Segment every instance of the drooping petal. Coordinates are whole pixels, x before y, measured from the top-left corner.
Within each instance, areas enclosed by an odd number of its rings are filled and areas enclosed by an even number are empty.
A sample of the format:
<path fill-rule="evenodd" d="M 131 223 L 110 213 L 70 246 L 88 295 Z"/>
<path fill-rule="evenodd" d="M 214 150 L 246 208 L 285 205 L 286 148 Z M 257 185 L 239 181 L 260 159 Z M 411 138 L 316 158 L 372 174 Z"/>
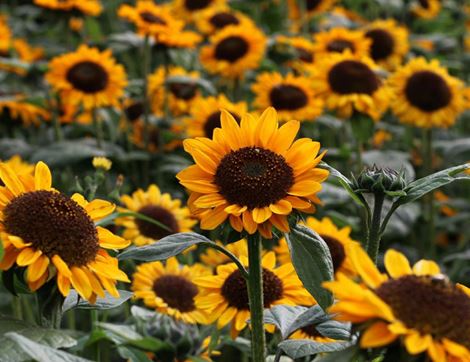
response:
<path fill-rule="evenodd" d="M 387 323 L 380 321 L 370 326 L 362 335 L 360 342 L 360 346 L 363 348 L 375 348 L 384 346 L 388 345 L 394 341 L 399 336 L 389 331 Z"/>

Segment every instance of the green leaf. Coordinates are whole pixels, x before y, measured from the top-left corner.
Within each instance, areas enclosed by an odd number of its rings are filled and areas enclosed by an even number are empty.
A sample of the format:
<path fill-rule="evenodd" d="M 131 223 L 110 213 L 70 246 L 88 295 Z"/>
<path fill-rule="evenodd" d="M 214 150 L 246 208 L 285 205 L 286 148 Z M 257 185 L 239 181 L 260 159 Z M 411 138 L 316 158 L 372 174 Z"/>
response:
<path fill-rule="evenodd" d="M 163 348 L 167 348 L 168 344 L 168 343 L 162 341 L 152 337 L 148 336 L 149 337 L 144 337 L 140 339 L 136 340 L 129 341 L 128 344 L 146 351 L 154 351 L 152 352 L 158 351 Z"/>
<path fill-rule="evenodd" d="M 152 244 L 140 247 L 132 248 L 125 251 L 118 256 L 119 260 L 125 260 L 130 259 L 149 262 L 159 260 L 165 260 L 171 257 L 179 254 L 188 248 L 196 244 L 214 244 L 211 240 L 199 234 L 191 232 L 186 233 L 179 233 L 167 236 Z"/>
<path fill-rule="evenodd" d="M 292 325 L 298 317 L 307 311 L 306 307 L 299 306 L 277 305 L 268 310 L 265 310 L 263 320 L 264 318 L 264 323 L 272 324 L 276 326 L 281 333 L 283 339 L 286 339 L 291 333 L 291 327 Z"/>
<path fill-rule="evenodd" d="M 330 252 L 328 246 L 318 233 L 302 225 L 296 225 L 291 228 L 291 232 L 285 234 L 288 243 L 292 261 L 298 275 L 304 286 L 316 300 L 319 305 L 325 310 L 333 303 L 332 293 L 322 287 L 322 282 L 333 280 L 333 266 Z"/>
<path fill-rule="evenodd" d="M 116 343 L 120 344 L 125 342 L 139 340 L 143 338 L 143 336 L 135 331 L 135 327 L 128 325 L 122 325 L 100 322 L 96 324 L 104 330 L 112 334 L 108 334 L 111 338 Z"/>
<path fill-rule="evenodd" d="M 124 346 L 119 346 L 117 349 L 120 356 L 124 359 L 128 360 L 132 362 L 152 362 L 152 360 L 148 357 L 146 353 L 138 349 L 132 347 Z"/>
<path fill-rule="evenodd" d="M 315 358 L 313 362 L 353 362 L 351 361 L 358 362 L 367 362 L 363 359 L 360 359 L 356 356 L 358 352 L 358 346 L 351 346 L 341 351 L 330 353 L 324 355 L 320 355 Z"/>
<path fill-rule="evenodd" d="M 304 339 L 298 340 L 287 340 L 282 342 L 277 346 L 280 348 L 290 357 L 294 359 L 302 358 L 320 353 L 341 351 L 351 346 L 353 343 L 352 341 L 344 342 L 332 342 L 322 343 Z"/>
<path fill-rule="evenodd" d="M 326 337 L 338 340 L 350 340 L 351 336 L 351 325 L 348 323 L 343 323 L 338 321 L 332 320 L 328 320 L 323 322 L 316 325 L 315 327 L 320 334 Z"/>
<path fill-rule="evenodd" d="M 104 298 L 98 297 L 95 304 L 91 304 L 84 300 L 80 298 L 78 294 L 75 290 L 71 290 L 69 294 L 65 300 L 62 309 L 62 313 L 72 309 L 90 309 L 105 310 L 112 309 L 118 307 L 124 303 L 132 297 L 134 293 L 127 291 L 123 290 L 119 290 L 119 296 L 118 298 L 111 296 L 107 291 Z"/>

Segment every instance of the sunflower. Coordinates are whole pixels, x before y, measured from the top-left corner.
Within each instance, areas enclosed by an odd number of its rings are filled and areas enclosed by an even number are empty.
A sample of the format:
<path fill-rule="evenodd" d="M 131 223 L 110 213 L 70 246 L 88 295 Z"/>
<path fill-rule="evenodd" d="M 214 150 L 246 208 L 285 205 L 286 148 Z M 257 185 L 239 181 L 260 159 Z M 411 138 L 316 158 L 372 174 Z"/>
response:
<path fill-rule="evenodd" d="M 180 232 L 189 232 L 196 222 L 190 216 L 188 208 L 181 206 L 181 200 L 171 198 L 170 194 L 166 193 L 162 194 L 157 185 L 151 184 L 146 191 L 140 189 L 134 192 L 131 196 L 125 194 L 121 198 L 122 202 L 128 210 L 137 212 L 166 226 L 166 228 L 134 217 L 126 217 L 119 219 L 116 223 L 125 227 L 123 235 L 126 239 L 132 240 L 135 244 L 139 246 L 153 243 L 166 236 Z"/>
<path fill-rule="evenodd" d="M 316 95 L 309 79 L 303 76 L 298 76 L 291 74 L 284 76 L 279 73 L 266 73 L 258 75 L 255 82 L 252 86 L 252 90 L 255 94 L 254 106 L 259 109 L 264 109 L 270 106 L 276 109 L 280 120 L 285 121 L 292 119 L 296 119 L 302 121 L 312 121 L 322 113 L 323 109 L 323 100 Z"/>
<path fill-rule="evenodd" d="M 440 66 L 437 60 L 426 61 L 425 59 L 420 57 L 412 60 L 391 75 L 388 82 L 394 94 L 393 101 L 391 105 L 393 113 L 399 118 L 401 122 L 423 128 L 440 127 L 448 127 L 454 124 L 457 117 L 465 108 L 465 102 L 463 94 L 464 86 L 460 80 L 449 75 L 446 69 Z"/>
<path fill-rule="evenodd" d="M 257 27 L 240 25 L 236 26 L 229 25 L 210 37 L 210 44 L 202 48 L 200 52 L 200 60 L 202 64 L 208 72 L 218 74 L 231 78 L 235 78 L 243 76 L 246 71 L 256 69 L 263 58 L 266 46 L 266 39 L 263 33 Z"/>
<path fill-rule="evenodd" d="M 106 106 L 118 106 L 120 97 L 124 95 L 124 89 L 127 84 L 127 77 L 123 66 L 116 63 L 115 59 L 113 58 L 110 50 L 101 52 L 96 48 L 91 48 L 85 45 L 81 45 L 76 52 L 69 53 L 53 58 L 49 64 L 49 70 L 45 76 L 46 80 L 51 84 L 55 91 L 59 92 L 64 103 L 70 103 L 76 105 L 81 104 L 87 109 Z"/>
<path fill-rule="evenodd" d="M 363 31 L 357 30 L 351 30 L 344 28 L 333 28 L 328 31 L 324 31 L 314 34 L 313 38 L 314 40 L 314 44 L 313 51 L 319 58 L 330 53 L 343 53 L 348 51 L 357 56 L 368 56 L 372 40 L 366 37 Z"/>
<path fill-rule="evenodd" d="M 212 268 L 215 268 L 220 265 L 226 264 L 231 262 L 231 259 L 226 255 L 218 251 L 211 248 L 208 248 L 204 253 L 200 255 L 200 259 L 203 264 Z M 248 257 L 248 248 L 246 239 L 242 239 L 240 240 L 223 246 L 234 255 L 238 258 L 243 257 L 241 256 Z M 215 242 L 222 246 L 223 244 L 219 241 Z"/>
<path fill-rule="evenodd" d="M 351 248 L 350 253 L 352 263 L 362 280 L 362 283 L 340 273 L 335 281 L 323 283 L 325 287 L 334 293 L 338 301 L 330 308 L 330 312 L 337 313 L 337 318 L 355 323 L 367 323 L 360 341 L 361 347 L 366 348 L 382 347 L 390 344 L 400 337 L 408 352 L 415 355 L 426 351 L 434 362 L 451 361 L 470 361 L 470 289 L 450 282 L 446 276 L 440 273 L 439 267 L 434 261 L 422 260 L 411 267 L 406 257 L 397 251 L 391 249 L 386 252 L 384 262 L 389 276 L 380 272 L 362 248 Z"/>
<path fill-rule="evenodd" d="M 379 65 L 383 66 L 385 69 L 392 70 L 401 65 L 404 57 L 409 52 L 408 30 L 404 27 L 397 24 L 395 20 L 391 19 L 385 20 L 378 20 L 371 23 L 365 28 L 365 36 L 371 39 L 372 43 L 370 49 L 370 57 Z"/>
<path fill-rule="evenodd" d="M 412 13 L 416 16 L 425 19 L 432 19 L 439 15 L 442 6 L 440 0 L 417 0 L 411 8 Z"/>
<path fill-rule="evenodd" d="M 195 303 L 201 288 L 196 285 L 194 280 L 205 275 L 211 274 L 211 271 L 199 264 L 180 266 L 176 258 L 172 257 L 167 260 L 165 266 L 161 261 L 140 264 L 133 276 L 132 289 L 135 293 L 135 297 L 142 300 L 146 306 L 153 308 L 160 313 L 166 314 L 178 320 L 182 320 L 186 323 L 195 323 L 208 324 L 208 316 L 206 311 L 198 307 Z"/>
<path fill-rule="evenodd" d="M 316 64 L 316 68 L 312 75 L 313 78 L 312 85 L 316 90 L 325 100 L 326 107 L 337 111 L 340 117 L 349 118 L 356 111 L 366 114 L 375 120 L 378 120 L 388 107 L 390 96 L 390 92 L 375 72 L 376 66 L 370 58 L 355 56 L 348 52 L 341 54 L 335 54 L 324 58 Z"/>
<path fill-rule="evenodd" d="M 243 25 L 254 26 L 253 21 L 248 17 L 242 13 L 234 10 L 227 6 L 221 6 L 219 7 L 212 7 L 207 9 L 203 11 L 195 18 L 196 26 L 201 33 L 207 35 L 211 35 L 230 25 Z"/>
<path fill-rule="evenodd" d="M 68 11 L 76 10 L 86 15 L 93 16 L 97 16 L 103 11 L 102 6 L 99 0 L 85 0 L 87 1 L 79 0 L 34 0 L 34 4 L 38 6 L 46 8 L 51 10 Z"/>
<path fill-rule="evenodd" d="M 9 160 L 4 160 L 3 163 L 9 167 L 15 174 L 20 176 L 23 175 L 28 175 L 33 176 L 34 172 L 35 166 L 29 163 L 24 161 L 19 155 L 15 155 L 8 159 Z M 1 186 L 5 186 L 4 185 L 1 181 L 0 184 Z M 2 162 L 1 159 L 0 162 Z"/>
<path fill-rule="evenodd" d="M 351 239 L 350 235 L 351 231 L 351 227 L 344 227 L 340 229 L 334 224 L 330 218 L 326 217 L 320 220 L 313 217 L 308 217 L 305 223 L 302 224 L 317 232 L 327 244 L 332 258 L 333 267 L 335 273 L 340 272 L 347 275 L 354 275 L 355 273 L 349 255 L 349 245 L 359 245 L 357 241 Z M 290 255 L 287 243 L 284 237 L 279 240 L 279 245 L 273 249 L 276 252 L 279 262 L 284 263 L 291 261 Z"/>
<path fill-rule="evenodd" d="M 7 17 L 4 15 L 0 14 L 0 55 L 3 56 L 4 54 L 8 54 L 10 47 L 11 40 L 12 36 L 12 34 L 7 22 Z"/>
<path fill-rule="evenodd" d="M 243 101 L 237 103 L 233 103 L 226 98 L 222 93 L 216 97 L 201 98 L 194 102 L 190 110 L 190 116 L 185 119 L 186 130 L 189 137 L 204 137 L 211 138 L 215 128 L 220 128 L 221 124 L 220 118 L 221 116 L 221 109 L 226 109 L 238 122 L 247 111 L 247 104 Z"/>
<path fill-rule="evenodd" d="M 27 102 L 26 98 L 22 95 L 16 95 L 10 99 L 0 100 L 0 120 L 3 122 L 9 121 L 15 123 L 21 123 L 27 126 L 34 125 L 39 125 L 42 121 L 50 119 L 50 114 L 43 108 Z"/>
<path fill-rule="evenodd" d="M 188 113 L 191 109 L 196 101 L 202 97 L 197 83 L 200 77 L 199 71 L 188 71 L 181 67 L 177 66 L 169 67 L 168 78 L 176 77 L 182 77 L 186 78 L 184 82 L 173 81 L 166 85 L 165 75 L 165 71 L 164 67 L 157 68 L 149 77 L 149 95 L 151 102 L 152 112 L 158 116 L 162 116 L 164 112 L 165 98 L 165 87 L 167 87 L 168 93 L 168 101 L 169 107 L 173 115 L 178 116 Z"/>
<path fill-rule="evenodd" d="M 41 47 L 34 47 L 28 44 L 26 40 L 18 38 L 11 41 L 11 47 L 4 55 L 0 50 L 0 56 L 11 58 L 16 58 L 22 62 L 28 64 L 33 63 L 39 60 L 43 57 L 44 51 Z M 15 73 L 23 76 L 28 72 L 23 66 L 16 66 L 13 64 L 0 64 L 0 69 L 9 72 Z"/>
<path fill-rule="evenodd" d="M 315 59 L 314 56 L 314 47 L 313 43 L 309 40 L 302 37 L 294 37 L 278 36 L 275 42 L 281 46 L 287 46 L 291 47 L 294 51 L 295 55 L 294 61 L 290 62 L 289 66 L 292 66 L 295 70 L 302 71 L 304 65 L 308 66 L 313 64 Z"/>
<path fill-rule="evenodd" d="M 200 17 L 202 12 L 211 8 L 217 8 L 225 5 L 228 0 L 173 0 L 172 6 L 173 8 L 174 14 L 183 19 L 189 21 L 195 20 Z"/>
<path fill-rule="evenodd" d="M 336 0 L 305 0 L 305 8 L 307 12 L 308 17 L 316 16 L 325 12 L 329 10 L 335 4 Z M 300 19 L 301 15 L 302 9 L 299 8 L 299 0 L 287 0 L 288 9 L 289 13 L 289 18 L 294 19 Z"/>
<path fill-rule="evenodd" d="M 231 334 L 234 338 L 247 324 L 250 314 L 247 285 L 237 266 L 233 263 L 217 266 L 216 275 L 204 276 L 195 279 L 194 283 L 201 287 L 201 294 L 196 297 L 195 303 L 197 307 L 207 311 L 211 317 L 210 322 L 217 320 L 217 328 L 222 328 L 231 322 Z M 269 308 L 275 305 L 315 305 L 315 300 L 304 288 L 291 263 L 283 264 L 276 268 L 276 258 L 274 252 L 267 252 L 262 258 L 263 280 L 264 307 Z M 244 265 L 248 264 L 247 257 L 241 257 L 241 261 Z"/>
<path fill-rule="evenodd" d="M 320 202 L 316 195 L 321 189 L 321 182 L 328 178 L 329 171 L 315 167 L 323 157 L 324 153 L 318 155 L 320 144 L 308 138 L 303 138 L 293 142 L 300 126 L 299 121 L 290 121 L 279 128 L 276 112 L 273 108 L 268 108 L 258 119 L 247 113 L 243 116 L 239 125 L 229 112 L 223 111 L 221 117 L 221 127 L 214 130 L 213 139 L 204 138 L 188 139 L 184 141 L 185 150 L 191 154 L 196 163 L 179 173 L 177 177 L 182 185 L 192 192 L 189 202 L 190 207 L 204 211 L 201 215 L 201 229 L 214 229 L 228 218 L 232 227 L 240 233 L 244 228 L 250 235 L 259 230 L 264 237 L 271 238 L 273 225 L 282 232 L 289 232 L 287 217 L 295 208 L 308 213 L 314 211 L 314 203 Z"/>
<path fill-rule="evenodd" d="M 84 197 L 78 194 L 69 197 L 51 188 L 51 172 L 45 163 L 39 162 L 35 168 L 34 176 L 26 175 L 18 175 L 6 164 L 0 162 L 0 178 L 6 186 L 0 189 L 0 233 L 4 249 L 4 256 L 0 264 L 0 270 L 8 270 L 15 265 L 26 269 L 25 277 L 29 287 L 33 291 L 39 289 L 48 280 L 56 277 L 58 289 L 64 297 L 68 295 L 72 286 L 82 298 L 94 303 L 97 296 L 104 297 L 104 289 L 117 298 L 116 281 L 129 281 L 125 273 L 119 269 L 117 259 L 110 256 L 104 249 L 121 249 L 128 246 L 129 242 L 100 226 L 95 226 L 95 222 L 111 214 L 116 206 L 104 200 L 86 201 Z"/>

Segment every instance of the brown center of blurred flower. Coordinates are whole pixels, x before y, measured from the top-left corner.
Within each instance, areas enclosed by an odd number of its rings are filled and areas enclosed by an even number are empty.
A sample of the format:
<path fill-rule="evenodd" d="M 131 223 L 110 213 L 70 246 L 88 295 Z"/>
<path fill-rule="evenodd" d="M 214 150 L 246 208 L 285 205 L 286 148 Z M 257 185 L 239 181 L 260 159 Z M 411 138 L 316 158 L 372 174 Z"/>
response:
<path fill-rule="evenodd" d="M 20 237 L 27 243 L 31 243 L 33 248 L 39 250 L 48 257 L 59 255 L 68 266 L 83 266 L 94 260 L 99 249 L 98 235 L 95 225 L 85 210 L 72 199 L 58 192 L 39 190 L 25 193 L 15 198 L 5 207 L 3 224 L 7 233 Z"/>
<path fill-rule="evenodd" d="M 396 318 L 403 322 L 408 328 L 412 328 L 423 334 L 430 334 L 438 340 L 445 338 L 449 339 L 470 349 L 470 297 L 443 276 L 423 276 L 407 275 L 396 279 L 391 279 L 384 283 L 376 290 L 376 294 L 390 306 Z"/>
<path fill-rule="evenodd" d="M 305 49 L 301 47 L 295 47 L 295 51 L 296 49 L 298 59 L 304 62 L 311 63 L 313 62 L 313 53 L 312 53 Z"/>
<path fill-rule="evenodd" d="M 239 310 L 249 310 L 249 300 L 246 282 L 239 270 L 236 270 L 229 275 L 222 286 L 221 293 L 231 307 L 234 307 Z M 263 268 L 263 284 L 264 308 L 270 308 L 274 302 L 282 298 L 283 292 L 283 285 L 282 280 L 277 277 L 273 272 Z"/>
<path fill-rule="evenodd" d="M 373 59 L 376 60 L 381 60 L 385 59 L 390 56 L 393 52 L 395 43 L 393 38 L 390 33 L 385 30 L 379 29 L 374 29 L 368 31 L 365 35 L 372 40 L 371 48 L 370 52 Z"/>
<path fill-rule="evenodd" d="M 163 19 L 156 15 L 148 11 L 144 11 L 144 12 L 139 13 L 141 19 L 148 23 L 155 24 L 166 25 L 166 23 Z"/>
<path fill-rule="evenodd" d="M 217 29 L 221 29 L 229 25 L 237 25 L 240 23 L 237 17 L 232 14 L 228 12 L 220 12 L 210 17 L 209 22 Z"/>
<path fill-rule="evenodd" d="M 71 83 L 73 87 L 85 93 L 96 93 L 105 89 L 108 84 L 109 77 L 108 74 L 102 66 L 94 62 L 90 61 L 82 61 L 72 66 L 68 71 L 66 75 L 67 81 Z"/>
<path fill-rule="evenodd" d="M 328 43 L 327 48 L 328 52 L 334 52 L 341 53 L 348 49 L 354 52 L 355 48 L 353 44 L 350 41 L 341 39 L 337 39 Z"/>
<path fill-rule="evenodd" d="M 124 111 L 129 121 L 133 122 L 143 115 L 144 111 L 144 107 L 142 102 L 135 102 L 130 105 L 131 106 L 126 107 Z"/>
<path fill-rule="evenodd" d="M 276 110 L 296 110 L 303 107 L 307 105 L 308 101 L 307 96 L 302 89 L 296 86 L 290 85 L 284 85 L 280 84 L 282 85 L 275 86 L 271 91 L 269 95 L 271 103 Z"/>
<path fill-rule="evenodd" d="M 212 0 L 185 0 L 185 5 L 186 9 L 191 10 L 199 10 L 203 9 L 207 7 L 211 4 Z"/>
<path fill-rule="evenodd" d="M 333 266 L 334 270 L 334 272 L 338 271 L 339 269 L 342 265 L 344 261 L 346 256 L 344 247 L 339 241 L 332 237 L 321 235 L 322 238 L 326 243 L 329 249 L 332 259 Z"/>
<path fill-rule="evenodd" d="M 321 4 L 322 0 L 306 0 L 306 7 L 308 11 L 310 11 L 314 10 Z"/>
<path fill-rule="evenodd" d="M 147 237 L 157 240 L 169 235 L 179 232 L 179 226 L 177 221 L 174 215 L 168 210 L 162 207 L 154 205 L 146 205 L 139 209 L 138 213 L 142 214 L 166 226 L 168 230 L 156 224 L 140 219 L 136 218 L 135 222 L 141 234 Z"/>
<path fill-rule="evenodd" d="M 431 71 L 420 71 L 413 74 L 408 80 L 405 89 L 405 93 L 406 97 L 410 103 L 425 112 L 432 112 L 445 107 L 450 103 L 452 96 L 451 90 L 444 79 L 439 75 Z"/>
<path fill-rule="evenodd" d="M 154 281 L 153 288 L 156 295 L 162 299 L 170 307 L 178 310 L 183 313 L 190 312 L 195 309 L 194 298 L 198 293 L 198 287 L 189 280 L 179 275 L 163 275 Z"/>
<path fill-rule="evenodd" d="M 224 39 L 217 44 L 215 48 L 215 57 L 220 60 L 224 60 L 232 63 L 236 61 L 242 57 L 248 52 L 249 48 L 248 43 L 242 38 L 238 36 L 231 36 Z"/>
<path fill-rule="evenodd" d="M 351 60 L 344 60 L 333 66 L 329 72 L 328 77 L 328 81 L 333 91 L 340 94 L 350 94 L 354 93 L 371 94 L 379 88 L 380 84 L 380 80 L 372 70 L 365 64 L 359 61 Z"/>
<path fill-rule="evenodd" d="M 301 330 L 303 332 L 308 335 L 308 336 L 313 338 L 318 337 L 323 337 L 318 331 L 315 327 L 314 325 L 307 325 L 309 326 L 302 327 Z"/>
<path fill-rule="evenodd" d="M 427 0 L 418 0 L 418 1 L 421 6 L 422 7 L 426 9 L 430 8 L 429 7 L 429 1 Z"/>
<path fill-rule="evenodd" d="M 244 147 L 228 154 L 221 160 L 215 175 L 215 183 L 219 188 L 219 192 L 232 204 L 237 204 L 241 206 L 247 206 L 250 210 L 257 208 L 268 206 L 277 202 L 287 195 L 287 193 L 294 182 L 294 177 L 292 168 L 286 162 L 284 157 L 266 149 L 255 147 Z"/>
<path fill-rule="evenodd" d="M 215 128 L 219 128 L 221 127 L 221 123 L 220 118 L 221 113 L 220 111 L 216 111 L 211 114 L 208 116 L 204 125 L 204 132 L 206 137 L 211 138 L 213 137 L 213 132 Z M 231 114 L 237 122 L 238 124 L 240 121 L 240 117 L 234 113 L 230 112 Z"/>
<path fill-rule="evenodd" d="M 177 98 L 182 99 L 187 101 L 193 99 L 195 96 L 197 92 L 198 87 L 197 84 L 191 83 L 170 83 L 169 85 L 169 89 L 172 94 Z"/>

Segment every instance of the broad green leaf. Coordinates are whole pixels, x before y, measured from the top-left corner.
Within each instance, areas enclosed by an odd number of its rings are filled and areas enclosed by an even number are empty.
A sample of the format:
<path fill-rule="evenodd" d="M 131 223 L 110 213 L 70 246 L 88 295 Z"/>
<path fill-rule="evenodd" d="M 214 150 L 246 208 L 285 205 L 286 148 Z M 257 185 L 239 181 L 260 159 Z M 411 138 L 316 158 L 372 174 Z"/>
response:
<path fill-rule="evenodd" d="M 88 303 L 86 300 L 81 299 L 75 290 L 71 290 L 69 294 L 65 300 L 63 306 L 62 311 L 65 312 L 71 309 L 94 309 L 103 310 L 112 309 L 118 307 L 124 303 L 132 297 L 134 293 L 127 291 L 123 290 L 119 290 L 119 296 L 118 298 L 111 296 L 107 291 L 104 298 L 98 297 L 95 303 L 93 304 Z"/>
<path fill-rule="evenodd" d="M 136 348 L 125 346 L 119 346 L 117 349 L 120 356 L 125 359 L 130 361 L 131 362 L 152 362 L 144 351 L 142 351 Z"/>
<path fill-rule="evenodd" d="M 294 359 L 301 358 L 314 355 L 319 353 L 340 351 L 344 350 L 352 345 L 354 343 L 352 341 L 348 342 L 330 342 L 324 343 L 316 342 L 311 340 L 303 339 L 298 340 L 287 340 L 282 342 L 277 346 L 280 348 L 290 357 Z"/>
<path fill-rule="evenodd" d="M 359 359 L 357 355 L 358 353 L 358 346 L 351 346 L 341 351 L 329 353 L 324 355 L 320 355 L 315 358 L 312 362 L 353 362 L 351 361 L 358 362 L 366 362 L 364 358 Z"/>
<path fill-rule="evenodd" d="M 298 275 L 304 286 L 316 300 L 319 305 L 325 310 L 333 303 L 333 298 L 331 293 L 322 287 L 322 282 L 333 280 L 333 266 L 330 252 L 328 247 L 324 240 L 313 230 L 302 225 L 296 225 L 291 228 L 291 232 L 285 234 L 288 243 L 292 261 Z"/>
<path fill-rule="evenodd" d="M 97 325 L 104 330 L 109 332 L 113 335 L 110 337 L 115 337 L 117 338 L 112 338 L 115 342 L 120 343 L 131 341 L 139 340 L 143 338 L 143 336 L 135 331 L 135 327 L 128 325 L 123 325 L 100 322 Z"/>
<path fill-rule="evenodd" d="M 315 327 L 320 334 L 327 337 L 338 340 L 349 340 L 351 337 L 351 325 L 347 323 L 343 323 L 338 321 L 333 320 L 329 320 L 318 324 Z"/>
<path fill-rule="evenodd" d="M 289 335 L 302 328 L 308 326 L 313 325 L 318 326 L 325 322 L 329 321 L 330 317 L 329 315 L 325 313 L 319 305 L 316 305 L 310 308 L 309 308 L 296 318 L 290 327 L 288 331 L 288 335 Z"/>
<path fill-rule="evenodd" d="M 268 310 L 265 310 L 263 319 L 265 323 L 275 325 L 281 333 L 283 339 L 285 339 L 289 336 L 292 325 L 298 317 L 307 311 L 306 307 L 299 306 L 277 305 Z"/>

